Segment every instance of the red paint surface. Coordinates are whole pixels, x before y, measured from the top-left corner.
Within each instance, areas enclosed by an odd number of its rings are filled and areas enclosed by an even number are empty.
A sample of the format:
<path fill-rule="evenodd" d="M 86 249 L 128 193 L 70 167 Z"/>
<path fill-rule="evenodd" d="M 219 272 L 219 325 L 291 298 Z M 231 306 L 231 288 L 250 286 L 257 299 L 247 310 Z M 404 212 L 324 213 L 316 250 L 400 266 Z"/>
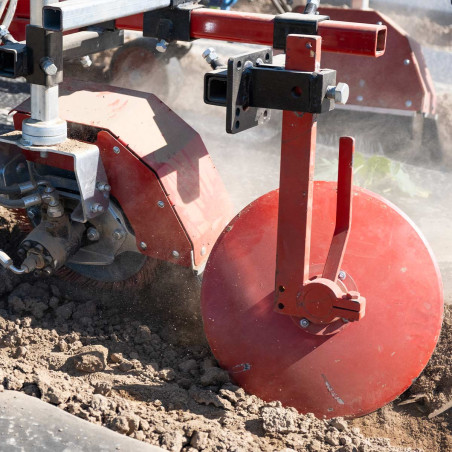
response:
<path fill-rule="evenodd" d="M 438 339 L 443 313 L 442 288 L 439 271 L 429 248 L 417 229 L 403 213 L 379 196 L 355 187 L 352 227 L 342 269 L 352 277 L 361 293 L 367 294 L 366 316 L 358 322 L 347 324 L 343 330 L 331 336 L 312 335 L 303 330 L 288 316 L 281 315 L 273 311 L 278 205 L 278 191 L 273 191 L 250 204 L 226 228 L 212 252 L 204 274 L 202 293 L 202 311 L 207 338 L 214 354 L 223 368 L 229 371 L 233 379 L 247 391 L 267 400 L 280 400 L 285 406 L 293 406 L 303 413 L 312 412 L 318 417 L 359 416 L 373 411 L 391 401 L 408 388 L 427 363 Z M 336 207 L 336 187 L 335 183 L 315 182 L 310 263 L 312 268 L 323 267 L 334 228 Z"/>

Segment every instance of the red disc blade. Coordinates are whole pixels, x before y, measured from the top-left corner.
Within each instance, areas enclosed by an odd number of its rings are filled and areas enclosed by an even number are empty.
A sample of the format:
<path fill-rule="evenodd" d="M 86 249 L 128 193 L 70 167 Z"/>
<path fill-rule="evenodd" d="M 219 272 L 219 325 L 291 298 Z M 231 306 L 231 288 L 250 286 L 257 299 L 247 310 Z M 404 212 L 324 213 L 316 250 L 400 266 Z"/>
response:
<path fill-rule="evenodd" d="M 210 256 L 204 275 L 202 291 L 202 311 L 207 339 L 221 366 L 229 371 L 233 379 L 246 390 L 268 401 L 277 400 L 304 413 L 311 412 L 320 417 L 354 417 L 369 413 L 391 401 L 408 388 L 428 362 L 439 336 L 443 310 L 442 286 L 439 272 L 429 247 L 411 221 L 393 205 L 379 196 L 363 189 L 354 188 L 352 227 L 342 268 L 354 281 L 360 293 L 367 299 L 366 314 L 362 320 L 347 324 L 343 330 L 332 336 L 313 335 L 299 328 L 292 318 L 273 311 L 276 249 L 278 190 L 263 196 L 245 208 L 222 233 Z M 317 267 L 325 262 L 334 227 L 336 198 L 336 184 L 316 181 L 314 195 L 311 254 L 311 265 Z"/>

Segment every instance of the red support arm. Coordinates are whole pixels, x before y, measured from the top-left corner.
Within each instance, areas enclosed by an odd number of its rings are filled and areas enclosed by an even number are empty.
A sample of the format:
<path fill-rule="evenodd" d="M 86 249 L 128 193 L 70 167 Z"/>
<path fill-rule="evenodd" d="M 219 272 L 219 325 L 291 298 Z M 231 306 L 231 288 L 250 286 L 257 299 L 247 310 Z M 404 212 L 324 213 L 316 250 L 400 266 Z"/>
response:
<path fill-rule="evenodd" d="M 204 38 L 273 46 L 274 15 L 224 11 L 208 9 L 193 10 L 191 16 L 191 37 L 196 38 Z M 386 27 L 382 25 L 375 25 L 333 21 L 327 21 L 319 22 L 319 34 L 322 38 L 322 51 L 328 52 L 343 53 L 365 56 L 379 57 L 384 54 L 386 38 Z"/>

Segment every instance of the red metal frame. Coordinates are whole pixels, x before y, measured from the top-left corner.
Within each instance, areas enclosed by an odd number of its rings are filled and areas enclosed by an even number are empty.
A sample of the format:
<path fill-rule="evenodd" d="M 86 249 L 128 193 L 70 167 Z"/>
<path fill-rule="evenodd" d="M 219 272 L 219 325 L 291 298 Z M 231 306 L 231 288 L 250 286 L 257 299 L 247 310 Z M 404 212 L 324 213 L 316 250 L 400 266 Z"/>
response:
<path fill-rule="evenodd" d="M 274 15 L 240 12 L 223 11 L 210 9 L 198 9 L 191 12 L 191 29 L 190 34 L 193 39 L 204 38 L 227 41 L 242 42 L 252 44 L 273 45 Z M 386 43 L 386 26 L 347 22 L 329 21 L 319 22 L 319 34 L 323 39 L 323 51 L 375 57 L 383 55 Z M 25 0 L 20 0 L 18 6 L 15 19 L 10 29 L 19 41 L 25 38 L 24 29 L 29 17 L 29 2 Z M 136 15 L 119 19 L 115 22 L 118 28 L 142 31 L 143 27 L 143 15 Z"/>

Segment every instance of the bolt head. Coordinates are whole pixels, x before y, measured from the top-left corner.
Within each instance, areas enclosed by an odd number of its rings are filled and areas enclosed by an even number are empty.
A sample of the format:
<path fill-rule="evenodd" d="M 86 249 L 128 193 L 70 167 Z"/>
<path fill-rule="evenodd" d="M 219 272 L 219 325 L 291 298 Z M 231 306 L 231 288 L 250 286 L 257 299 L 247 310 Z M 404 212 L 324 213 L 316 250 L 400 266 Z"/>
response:
<path fill-rule="evenodd" d="M 125 232 L 121 229 L 116 229 L 113 233 L 112 235 L 115 240 L 120 240 L 125 237 Z"/>
<path fill-rule="evenodd" d="M 204 256 L 206 253 L 206 247 L 202 246 L 204 247 L 202 247 L 200 252 L 201 256 Z"/>
<path fill-rule="evenodd" d="M 216 50 L 213 48 L 207 48 L 202 54 L 202 56 L 206 61 L 209 64 L 217 59 L 218 59 L 218 55 L 216 54 Z"/>
<path fill-rule="evenodd" d="M 163 40 L 158 41 L 156 45 L 156 50 L 161 53 L 162 53 L 166 52 L 168 44 L 168 42 L 162 39 Z"/>
<path fill-rule="evenodd" d="M 89 227 L 87 231 L 87 236 L 88 240 L 93 241 L 97 241 L 98 239 L 99 241 L 100 235 L 97 229 L 93 227 Z"/>
<path fill-rule="evenodd" d="M 113 147 L 113 151 L 115 154 L 119 154 L 120 152 L 120 148 L 116 146 Z"/>
<path fill-rule="evenodd" d="M 412 102 L 411 100 L 407 100 L 405 103 L 406 107 L 409 108 L 412 106 Z"/>
<path fill-rule="evenodd" d="M 140 248 L 143 250 L 146 250 L 147 248 L 147 244 L 145 242 L 141 242 L 140 244 Z"/>
<path fill-rule="evenodd" d="M 180 258 L 180 254 L 177 250 L 173 250 L 172 252 L 172 256 L 177 259 Z"/>
<path fill-rule="evenodd" d="M 349 96 L 349 86 L 345 83 L 341 82 L 337 84 L 335 91 L 334 98 L 336 103 L 342 104 L 346 104 L 348 100 Z"/>
<path fill-rule="evenodd" d="M 58 69 L 54 62 L 51 58 L 44 58 L 41 63 L 41 67 L 43 71 L 44 71 L 46 75 L 53 76 L 58 72 Z"/>
<path fill-rule="evenodd" d="M 404 65 L 408 66 L 408 64 L 409 66 L 411 62 L 410 59 L 405 59 L 404 61 Z"/>
<path fill-rule="evenodd" d="M 341 270 L 338 275 L 338 279 L 340 280 L 344 280 L 346 277 L 346 273 L 342 270 Z"/>
<path fill-rule="evenodd" d="M 299 323 L 302 328 L 307 328 L 310 324 L 309 320 L 305 318 L 301 319 Z"/>
<path fill-rule="evenodd" d="M 96 203 L 91 206 L 91 211 L 94 213 L 100 213 L 104 211 L 104 207 L 100 204 L 98 203 Z"/>
<path fill-rule="evenodd" d="M 157 204 L 159 208 L 164 208 L 165 205 L 163 201 L 158 201 Z"/>
<path fill-rule="evenodd" d="M 87 55 L 80 58 L 80 62 L 83 68 L 87 68 L 91 67 L 92 63 L 92 62 L 91 58 Z"/>

